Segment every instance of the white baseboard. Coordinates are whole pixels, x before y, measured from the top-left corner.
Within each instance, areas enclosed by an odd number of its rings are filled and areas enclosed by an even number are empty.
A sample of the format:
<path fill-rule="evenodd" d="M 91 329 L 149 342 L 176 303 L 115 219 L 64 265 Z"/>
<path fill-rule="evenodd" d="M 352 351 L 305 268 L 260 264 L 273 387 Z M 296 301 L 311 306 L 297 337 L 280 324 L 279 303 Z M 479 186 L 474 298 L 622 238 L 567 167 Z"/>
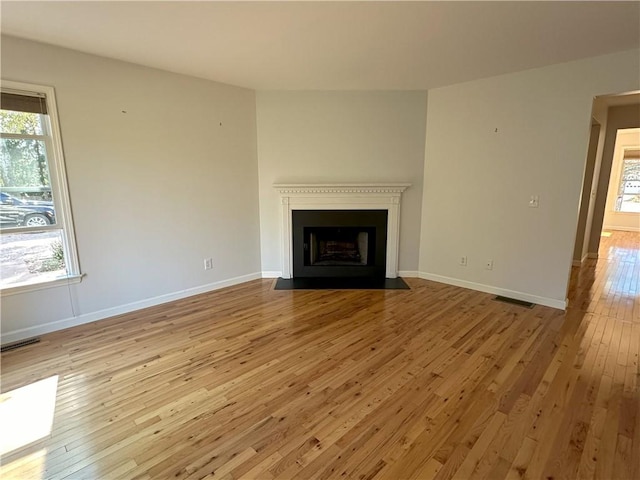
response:
<path fill-rule="evenodd" d="M 468 281 L 424 272 L 419 272 L 419 278 L 461 287 L 469 289 L 503 296 L 555 308 L 565 310 L 567 305 L 566 299 L 561 300 L 533 295 L 522 292 L 514 291 L 497 287 Z"/>
<path fill-rule="evenodd" d="M 603 226 L 603 230 L 625 231 L 634 232 L 640 232 L 640 226 L 637 227 L 633 226 Z"/>
<path fill-rule="evenodd" d="M 419 276 L 419 272 L 417 271 L 402 271 L 402 270 L 398 272 L 399 277 L 412 278 L 418 278 Z"/>
<path fill-rule="evenodd" d="M 583 266 L 586 261 L 590 258 L 591 258 L 589 253 L 585 253 L 581 260 L 573 260 L 572 265 L 575 266 L 579 267 Z M 597 255 L 596 253 L 596 257 L 597 259 Z"/>
<path fill-rule="evenodd" d="M 262 278 L 278 278 L 282 276 L 282 272 L 280 271 L 262 271 L 261 276 L 262 274 Z"/>
<path fill-rule="evenodd" d="M 46 324 L 29 327 L 7 332 L 2 334 L 2 345 L 44 334 L 92 322 L 150 307 L 219 289 L 262 278 L 262 273 L 258 272 L 183 290 L 119 306 L 79 315 L 77 316 L 52 322 Z"/>

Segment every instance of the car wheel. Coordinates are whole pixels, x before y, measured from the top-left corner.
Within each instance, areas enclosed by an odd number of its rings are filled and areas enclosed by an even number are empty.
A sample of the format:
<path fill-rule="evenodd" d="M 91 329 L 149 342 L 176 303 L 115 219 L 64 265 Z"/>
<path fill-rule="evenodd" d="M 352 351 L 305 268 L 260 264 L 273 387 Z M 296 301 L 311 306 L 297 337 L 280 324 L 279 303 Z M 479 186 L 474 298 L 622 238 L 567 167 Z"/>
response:
<path fill-rule="evenodd" d="M 45 215 L 39 214 L 33 214 L 27 216 L 25 220 L 25 225 L 31 227 L 38 227 L 45 226 L 50 224 L 48 219 Z"/>

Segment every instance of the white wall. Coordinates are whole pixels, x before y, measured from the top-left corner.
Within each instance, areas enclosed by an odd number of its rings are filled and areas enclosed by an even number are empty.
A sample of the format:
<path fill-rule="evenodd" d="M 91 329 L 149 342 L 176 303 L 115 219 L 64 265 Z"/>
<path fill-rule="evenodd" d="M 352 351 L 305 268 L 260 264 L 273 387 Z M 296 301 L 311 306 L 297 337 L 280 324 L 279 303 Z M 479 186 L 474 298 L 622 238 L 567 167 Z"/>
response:
<path fill-rule="evenodd" d="M 257 118 L 260 191 L 260 213 L 262 268 L 264 272 L 281 272 L 281 225 L 279 197 L 272 185 L 276 183 L 365 182 L 409 182 L 413 185 L 403 194 L 401 209 L 399 270 L 416 272 L 418 266 L 420 217 L 424 156 L 425 122 L 427 98 L 426 92 L 257 92 Z"/>
<path fill-rule="evenodd" d="M 86 277 L 80 284 L 3 297 L 1 309 L 3 342 L 99 318 L 160 301 L 255 277 L 260 270 L 258 193 L 254 91 L 242 89 L 4 36 L 2 40 L 2 78 L 53 86 L 56 91 L 81 268 Z M 202 259 L 212 257 L 216 268 L 204 272 Z"/>
<path fill-rule="evenodd" d="M 618 189 L 621 179 L 624 150 L 626 147 L 637 149 L 640 145 L 640 129 L 623 129 L 617 131 L 615 146 L 613 155 L 611 172 L 604 216 L 603 227 L 605 229 L 633 231 L 640 231 L 640 213 L 636 212 L 619 212 L 615 211 Z"/>
<path fill-rule="evenodd" d="M 592 102 L 595 95 L 636 90 L 640 87 L 640 52 L 635 50 L 429 90 L 421 235 L 420 270 L 425 277 L 501 293 L 559 307 L 564 305 L 568 277 L 571 264 L 590 127 Z M 530 195 L 540 195 L 540 206 L 536 209 L 527 207 Z M 468 267 L 458 266 L 458 257 L 468 255 Z M 486 259 L 494 259 L 494 270 L 484 270 Z"/>

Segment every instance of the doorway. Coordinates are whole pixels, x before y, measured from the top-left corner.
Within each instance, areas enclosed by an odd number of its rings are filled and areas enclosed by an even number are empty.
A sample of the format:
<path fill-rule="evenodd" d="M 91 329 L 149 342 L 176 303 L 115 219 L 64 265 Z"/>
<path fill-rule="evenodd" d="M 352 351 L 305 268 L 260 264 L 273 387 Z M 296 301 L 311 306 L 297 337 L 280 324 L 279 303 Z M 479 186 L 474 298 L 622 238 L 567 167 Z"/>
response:
<path fill-rule="evenodd" d="M 616 148 L 618 133 L 632 129 L 640 136 L 640 127 L 640 92 L 624 94 L 601 96 L 594 99 L 592 111 L 591 133 L 589 141 L 574 250 L 573 265 L 578 267 L 584 265 L 587 259 L 597 259 L 603 227 L 611 228 L 614 224 L 605 224 L 605 214 L 610 205 L 615 205 L 618 196 L 621 192 L 623 199 L 631 200 L 631 193 L 624 197 L 625 190 L 632 192 L 636 183 L 625 183 L 623 191 L 620 190 L 621 175 L 630 182 L 636 173 L 636 164 L 632 157 L 634 151 L 632 147 L 633 141 L 627 140 L 621 144 L 625 150 L 619 150 L 616 158 Z M 620 169 L 624 161 L 624 152 L 628 152 L 626 164 L 632 169 L 624 175 Z M 612 203 L 606 200 L 613 198 Z M 635 221 L 631 218 L 630 223 Z"/>

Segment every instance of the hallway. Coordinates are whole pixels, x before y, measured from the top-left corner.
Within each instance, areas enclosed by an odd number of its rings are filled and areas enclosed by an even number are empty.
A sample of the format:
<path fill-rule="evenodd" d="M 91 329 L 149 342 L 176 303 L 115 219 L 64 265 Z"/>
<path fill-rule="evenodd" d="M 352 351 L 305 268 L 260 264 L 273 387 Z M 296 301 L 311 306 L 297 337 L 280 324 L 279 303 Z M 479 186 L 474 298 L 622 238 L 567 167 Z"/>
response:
<path fill-rule="evenodd" d="M 577 309 L 590 313 L 614 317 L 626 321 L 640 321 L 640 233 L 619 231 L 604 231 L 601 237 L 599 252 L 599 259 L 587 259 L 582 267 L 573 267 L 568 297 L 570 309 Z"/>

